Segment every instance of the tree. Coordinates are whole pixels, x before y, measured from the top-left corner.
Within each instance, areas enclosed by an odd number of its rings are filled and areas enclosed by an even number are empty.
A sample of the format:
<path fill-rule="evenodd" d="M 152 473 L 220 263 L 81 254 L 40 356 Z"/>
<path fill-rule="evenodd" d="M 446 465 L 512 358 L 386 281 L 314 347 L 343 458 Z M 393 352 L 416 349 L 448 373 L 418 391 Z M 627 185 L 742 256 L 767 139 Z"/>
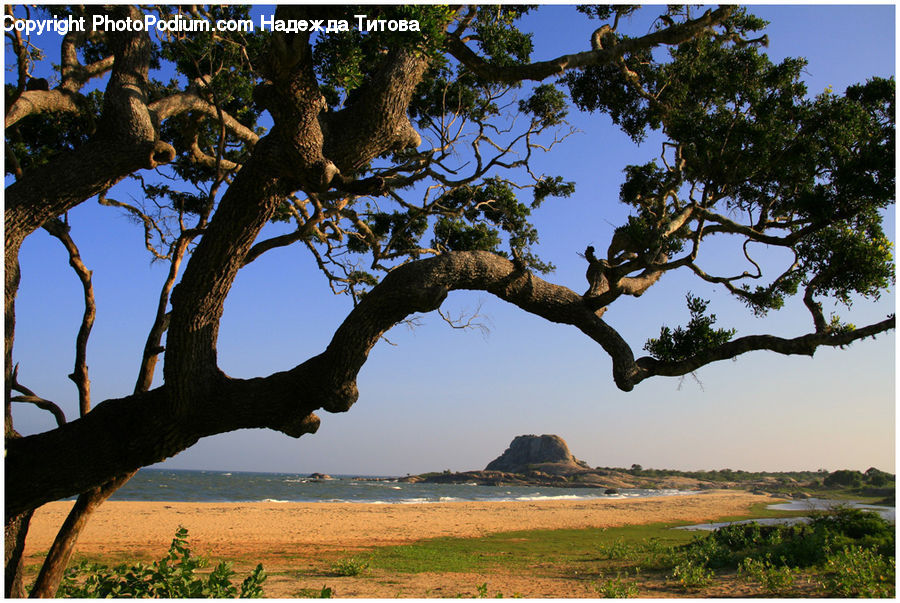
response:
<path fill-rule="evenodd" d="M 894 480 L 894 476 L 886 472 L 880 470 L 874 467 L 871 467 L 864 472 L 865 482 L 869 485 L 877 487 L 881 487 L 886 485 Z"/>
<path fill-rule="evenodd" d="M 876 298 L 893 284 L 893 259 L 881 222 L 894 194 L 894 82 L 882 78 L 809 99 L 801 82 L 802 59 L 772 63 L 762 51 L 764 22 L 737 8 L 662 8 L 651 32 L 628 36 L 626 23 L 636 6 L 583 8 L 599 25 L 581 52 L 532 62 L 530 37 L 515 27 L 526 7 L 366 6 L 359 21 L 347 7 L 283 6 L 268 29 L 245 7 L 6 8 L 13 19 L 98 18 L 121 23 L 152 17 L 170 23 L 257 21 L 254 31 L 201 31 L 197 28 L 72 30 L 59 37 L 59 66 L 52 86 L 36 74 L 43 55 L 34 41 L 15 27 L 6 35 L 18 78 L 6 91 L 6 170 L 14 180 L 6 189 L 6 594 L 23 594 L 20 561 L 31 512 L 48 501 L 78 494 L 79 500 L 49 555 L 35 593 L 53 596 L 79 531 L 92 510 L 141 467 L 174 455 L 206 436 L 244 428 L 269 428 L 294 437 L 317 431 L 317 411 L 346 412 L 358 397 L 356 377 L 370 350 L 389 329 L 416 313 L 438 311 L 450 290 L 483 290 L 551 322 L 576 326 L 611 357 L 615 384 L 626 392 L 652 376 L 676 376 L 755 350 L 811 355 L 821 346 L 843 346 L 894 328 L 894 316 L 860 328 L 825 313 L 823 302 Z M 604 113 L 636 142 L 652 133 L 665 139 L 658 160 L 627 167 L 619 198 L 632 213 L 617 229 L 606 253 L 585 247 L 587 290 L 583 295 L 537 276 L 553 269 L 533 251 L 539 237 L 530 213 L 549 198 L 573 194 L 564 175 L 534 172 L 534 156 L 553 149 L 566 138 L 567 93 L 579 110 Z M 287 370 L 251 379 L 230 378 L 217 364 L 217 335 L 226 297 L 242 268 L 272 249 L 294 244 L 307 248 L 334 291 L 352 297 L 353 307 L 325 350 Z M 93 197 L 132 216 L 144 228 L 146 248 L 169 267 L 132 394 L 91 406 L 86 350 L 94 312 L 91 276 L 69 234 L 66 212 Z M 17 381 L 14 344 L 20 245 L 41 226 L 61 240 L 83 285 L 85 310 L 72 379 L 78 387 L 81 418 L 67 423 L 59 407 Z M 688 293 L 689 324 L 662 328 L 640 358 L 603 314 L 624 296 L 639 297 L 669 272 L 680 269 L 724 289 L 761 317 L 797 295 L 810 313 L 812 329 L 802 336 L 744 335 L 717 326 L 708 301 Z M 707 272 L 696 262 L 701 245 L 732 240 L 753 268 L 731 276 Z M 58 428 L 23 438 L 13 430 L 11 402 L 32 402 L 57 414 Z M 130 203 L 114 199 L 114 185 L 128 178 L 139 186 L 144 199 Z M 785 263 L 756 255 L 760 246 L 785 250 Z M 293 225 L 284 235 L 260 236 L 273 221 Z M 152 389 L 157 360 L 164 354 L 161 386 Z"/>
<path fill-rule="evenodd" d="M 826 477 L 824 481 L 824 486 L 841 486 L 855 488 L 861 487 L 863 483 L 864 475 L 858 471 L 850 470 L 837 470 Z"/>

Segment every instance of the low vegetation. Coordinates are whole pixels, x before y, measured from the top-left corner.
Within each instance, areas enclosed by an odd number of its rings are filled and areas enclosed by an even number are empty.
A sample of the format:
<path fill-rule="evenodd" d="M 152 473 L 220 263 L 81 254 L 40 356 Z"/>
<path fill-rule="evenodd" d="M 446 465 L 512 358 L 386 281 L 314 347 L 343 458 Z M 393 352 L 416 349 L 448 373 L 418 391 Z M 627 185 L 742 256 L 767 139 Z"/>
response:
<path fill-rule="evenodd" d="M 208 558 L 193 555 L 187 540 L 188 530 L 182 527 L 177 530 L 166 556 L 148 566 L 141 563 L 131 565 L 123 564 L 111 567 L 102 564 L 83 561 L 68 569 L 56 596 L 74 598 L 257 598 L 263 597 L 262 585 L 267 577 L 260 563 L 238 587 L 231 581 L 236 574 L 229 563 L 219 563 L 209 572 L 204 574 L 197 571 L 208 566 Z"/>
<path fill-rule="evenodd" d="M 597 468 L 597 472 L 605 472 L 611 475 L 626 475 L 652 488 L 652 483 L 662 481 L 668 478 L 686 478 L 696 480 L 707 487 L 722 487 L 764 490 L 771 493 L 790 495 L 802 492 L 815 496 L 834 498 L 861 498 L 894 500 L 895 475 L 871 467 L 864 472 L 843 469 L 830 472 L 826 470 L 781 472 L 755 472 L 727 469 L 704 471 L 683 471 L 668 469 L 643 468 L 640 464 L 633 464 L 630 469 L 605 467 Z"/>
<path fill-rule="evenodd" d="M 396 596 L 518 597 L 520 586 L 510 586 L 509 576 L 530 580 L 562 584 L 559 596 L 585 596 L 616 598 L 668 596 L 711 597 L 724 596 L 895 597 L 895 527 L 874 513 L 847 508 L 815 513 L 808 522 L 789 525 L 734 524 L 706 533 L 672 529 L 670 523 L 603 529 L 539 530 L 495 534 L 479 538 L 440 538 L 407 545 L 380 547 L 348 556 L 322 558 L 307 571 L 291 571 L 294 586 L 291 597 L 330 598 L 366 591 L 366 584 L 401 584 L 410 575 L 459 576 L 455 587 L 423 592 L 402 591 L 398 585 Z M 232 582 L 236 574 L 229 563 L 221 563 L 209 571 L 206 558 L 192 555 L 185 530 L 179 529 L 166 556 L 151 564 L 122 564 L 115 567 L 84 561 L 69 570 L 58 596 L 86 598 L 93 597 L 261 597 L 266 574 L 260 564 L 238 585 Z M 755 507 L 754 515 L 788 514 Z M 527 591 L 524 596 L 546 596 Z"/>

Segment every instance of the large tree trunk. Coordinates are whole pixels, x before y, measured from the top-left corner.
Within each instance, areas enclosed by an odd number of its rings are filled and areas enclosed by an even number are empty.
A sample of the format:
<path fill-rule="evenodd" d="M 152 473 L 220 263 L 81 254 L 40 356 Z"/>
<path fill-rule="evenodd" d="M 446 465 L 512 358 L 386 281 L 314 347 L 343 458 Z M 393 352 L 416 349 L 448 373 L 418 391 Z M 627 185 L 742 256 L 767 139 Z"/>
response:
<path fill-rule="evenodd" d="M 55 597 L 81 531 L 94 511 L 135 474 L 129 473 L 80 495 L 59 531 L 49 552 L 42 565 L 40 572 L 30 593 L 30 598 L 51 598 Z"/>

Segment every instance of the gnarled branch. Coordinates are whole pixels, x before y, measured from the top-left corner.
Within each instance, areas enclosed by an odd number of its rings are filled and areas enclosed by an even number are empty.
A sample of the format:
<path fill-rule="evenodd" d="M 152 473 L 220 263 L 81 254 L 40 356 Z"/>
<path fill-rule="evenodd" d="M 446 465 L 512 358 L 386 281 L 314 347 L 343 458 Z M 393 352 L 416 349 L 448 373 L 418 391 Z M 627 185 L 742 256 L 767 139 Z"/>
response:
<path fill-rule="evenodd" d="M 490 81 L 508 83 L 514 83 L 526 80 L 540 81 L 563 73 L 568 70 L 616 62 L 621 57 L 628 53 L 661 45 L 673 45 L 683 43 L 725 19 L 736 9 L 732 6 L 723 6 L 715 10 L 707 10 L 702 16 L 640 37 L 623 40 L 610 47 L 561 56 L 550 60 L 522 65 L 500 66 L 490 64 L 470 49 L 457 36 L 448 36 L 447 43 L 449 52 L 458 60 L 480 77 Z"/>

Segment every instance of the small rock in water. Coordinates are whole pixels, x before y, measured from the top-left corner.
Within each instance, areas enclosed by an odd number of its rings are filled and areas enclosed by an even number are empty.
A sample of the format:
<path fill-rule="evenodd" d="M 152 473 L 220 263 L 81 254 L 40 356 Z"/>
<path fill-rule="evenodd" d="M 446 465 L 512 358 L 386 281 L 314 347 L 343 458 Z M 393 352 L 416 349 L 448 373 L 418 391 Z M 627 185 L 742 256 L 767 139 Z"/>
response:
<path fill-rule="evenodd" d="M 613 488 L 608 488 L 610 489 L 606 489 L 604 493 L 608 495 L 618 494 L 619 493 L 617 489 Z"/>

